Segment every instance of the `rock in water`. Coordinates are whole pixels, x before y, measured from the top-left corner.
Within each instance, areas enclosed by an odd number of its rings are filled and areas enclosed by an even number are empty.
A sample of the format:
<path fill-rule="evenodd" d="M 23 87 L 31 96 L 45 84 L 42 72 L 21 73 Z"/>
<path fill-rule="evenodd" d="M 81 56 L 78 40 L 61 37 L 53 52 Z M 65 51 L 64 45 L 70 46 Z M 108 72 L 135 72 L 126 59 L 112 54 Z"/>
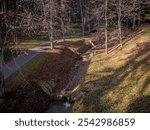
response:
<path fill-rule="evenodd" d="M 64 107 L 71 107 L 71 104 L 68 102 L 67 101 L 64 105 L 66 106 Z"/>
<path fill-rule="evenodd" d="M 78 92 L 74 98 L 75 101 L 81 99 L 79 98 L 83 97 L 85 93 L 83 92 Z"/>

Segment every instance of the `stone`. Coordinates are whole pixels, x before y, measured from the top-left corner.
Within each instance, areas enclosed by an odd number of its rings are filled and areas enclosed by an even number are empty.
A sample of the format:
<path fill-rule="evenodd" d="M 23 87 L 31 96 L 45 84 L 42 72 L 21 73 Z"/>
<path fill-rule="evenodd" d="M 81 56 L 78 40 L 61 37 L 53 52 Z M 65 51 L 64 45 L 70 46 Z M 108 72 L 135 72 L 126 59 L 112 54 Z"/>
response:
<path fill-rule="evenodd" d="M 85 95 L 85 93 L 80 91 L 81 92 L 78 92 L 74 98 L 74 101 L 78 100 Z"/>
<path fill-rule="evenodd" d="M 51 94 L 47 88 L 42 86 L 41 85 L 42 90 L 48 95 L 51 96 Z"/>
<path fill-rule="evenodd" d="M 47 82 L 50 84 L 53 88 L 56 86 L 56 85 L 53 79 Z"/>
<path fill-rule="evenodd" d="M 49 82 L 44 81 L 40 81 L 39 84 L 44 92 L 50 96 L 51 96 L 53 85 L 49 84 Z"/>
<path fill-rule="evenodd" d="M 68 102 L 64 103 L 64 104 L 66 108 L 71 107 L 71 104 Z"/>
<path fill-rule="evenodd" d="M 83 60 L 84 61 L 88 61 L 88 60 L 87 56 L 82 56 Z"/>

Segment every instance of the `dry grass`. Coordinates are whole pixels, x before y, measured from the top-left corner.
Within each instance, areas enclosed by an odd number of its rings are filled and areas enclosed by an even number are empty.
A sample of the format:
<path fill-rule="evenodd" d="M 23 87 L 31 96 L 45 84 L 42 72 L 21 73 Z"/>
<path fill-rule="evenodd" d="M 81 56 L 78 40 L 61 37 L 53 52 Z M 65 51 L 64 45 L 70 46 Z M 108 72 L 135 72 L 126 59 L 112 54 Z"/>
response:
<path fill-rule="evenodd" d="M 15 83 L 17 85 L 24 82 L 28 82 L 27 78 L 30 73 L 35 69 L 39 67 L 44 61 L 47 57 L 48 55 L 47 53 L 43 53 L 41 54 L 40 54 L 35 57 L 30 61 L 24 65 L 17 71 L 11 76 L 7 79 L 6 80 L 6 86 L 10 86 Z"/>
<path fill-rule="evenodd" d="M 150 101 L 150 45 L 150 28 L 146 26 L 139 31 L 135 37 L 125 43 L 123 47 L 114 47 L 112 51 L 107 55 L 103 54 L 99 54 L 92 58 L 89 65 L 84 82 L 80 86 L 80 90 L 88 92 L 84 98 L 74 104 L 74 112 L 150 112 L 150 107 L 149 109 Z"/>
<path fill-rule="evenodd" d="M 10 62 L 13 58 L 18 56 L 19 55 L 20 55 L 26 51 L 30 49 L 40 45 L 48 42 L 48 40 L 44 40 L 39 38 L 37 39 L 30 39 L 32 38 L 28 39 L 30 38 L 26 39 L 25 38 L 23 39 L 19 39 L 17 43 L 12 45 L 7 48 L 5 48 L 4 56 L 5 62 L 6 63 Z"/>
<path fill-rule="evenodd" d="M 13 46 L 11 47 L 14 49 L 18 49 L 23 51 L 26 50 L 33 48 L 44 43 L 48 42 L 48 40 L 44 40 L 40 39 L 42 40 L 38 39 L 20 39 L 17 44 L 16 44 Z"/>

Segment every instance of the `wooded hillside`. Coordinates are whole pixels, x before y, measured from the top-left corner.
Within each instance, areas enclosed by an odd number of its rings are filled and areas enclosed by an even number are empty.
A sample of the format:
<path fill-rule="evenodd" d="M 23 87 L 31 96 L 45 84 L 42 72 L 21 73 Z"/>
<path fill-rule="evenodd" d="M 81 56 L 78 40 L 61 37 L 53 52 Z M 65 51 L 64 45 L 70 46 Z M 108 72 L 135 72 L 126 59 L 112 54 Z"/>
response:
<path fill-rule="evenodd" d="M 16 97 L 19 95 L 25 99 L 28 107 L 30 104 L 24 93 L 29 92 L 29 99 L 34 95 L 34 91 L 37 92 L 35 99 L 43 100 L 46 99 L 44 103 L 36 102 L 32 110 L 33 113 L 37 104 L 44 104 L 41 111 L 43 111 L 49 101 L 45 95 L 40 91 L 41 89 L 32 86 L 41 87 L 43 84 L 49 88 L 51 92 L 51 86 L 46 85 L 51 83 L 55 86 L 52 90 L 52 98 L 57 100 L 61 97 L 61 101 L 68 100 L 72 103 L 75 102 L 71 100 L 72 96 L 69 92 L 73 89 L 68 87 L 72 86 L 76 87 L 79 83 L 80 80 L 85 79 L 85 82 L 81 83 L 81 87 L 78 91 L 86 88 L 86 76 L 91 78 L 89 82 L 93 82 L 93 77 L 88 76 L 88 68 L 93 67 L 92 73 L 90 69 L 89 70 L 92 74 L 98 71 L 98 75 L 94 74 L 100 80 L 104 80 L 104 82 L 95 85 L 99 93 L 101 90 L 98 86 L 111 87 L 107 83 L 111 83 L 116 91 L 112 95 L 111 90 L 110 95 L 120 97 L 115 93 L 121 88 L 117 85 L 119 78 L 114 79 L 118 74 L 121 78 L 124 74 L 126 78 L 130 78 L 130 76 L 126 76 L 127 72 L 125 72 L 128 67 L 132 70 L 132 64 L 136 71 L 137 69 L 133 64 L 138 66 L 141 62 L 138 64 L 134 61 L 127 62 L 127 68 L 119 61 L 130 52 L 133 57 L 139 55 L 135 53 L 131 52 L 132 46 L 136 46 L 134 49 L 140 50 L 137 46 L 148 48 L 149 43 L 150 9 L 150 0 L 0 0 L 0 96 L 5 97 L 6 95 L 6 88 L 15 95 L 5 103 L 12 106 L 11 112 L 15 109 L 14 106 L 19 102 Z M 104 112 L 104 110 L 99 102 L 105 100 L 98 100 L 99 96 L 92 101 L 94 102 L 90 107 L 92 108 L 87 108 L 89 97 L 87 97 L 96 91 L 90 88 L 89 92 L 86 97 L 85 97 L 74 105 L 74 111 L 91 112 L 95 111 L 98 112 Z M 120 106 L 115 109 L 111 107 L 107 111 L 118 112 L 126 111 L 124 106 Z M 100 74 L 99 69 L 103 72 L 102 66 L 106 72 L 114 73 L 114 75 Z M 96 57 L 90 59 L 97 51 L 101 57 L 101 53 L 104 53 L 100 59 Z M 12 84 L 14 87 L 13 91 L 10 85 L 13 80 L 17 84 Z M 92 66 L 92 61 L 98 61 L 98 64 Z M 134 75 L 133 71 L 133 80 L 137 81 L 136 79 L 138 75 Z M 115 61 L 116 68 L 109 63 Z M 18 111 L 23 111 L 26 110 L 19 106 Z M 108 105 L 112 105 L 117 100 L 116 98 Z M 81 67 L 86 68 L 87 73 L 82 71 Z M 146 80 L 142 80 L 143 83 L 146 82 L 149 77 L 146 74 Z M 123 79 L 123 81 L 131 87 L 130 83 Z M 134 37 L 138 37 L 139 43 L 135 38 L 135 45 L 134 42 Z M 129 100 L 124 105 L 128 106 L 130 104 Z M 148 57 L 149 53 L 145 51 L 146 58 Z M 21 76 L 28 81 L 20 80 Z M 41 98 L 37 97 L 38 93 L 41 93 Z M 147 67 L 145 60 L 144 60 L 143 64 Z M 85 76 L 79 77 L 83 72 Z M 98 102 L 99 107 L 96 107 L 96 102 Z M 127 54 L 121 51 L 126 51 L 127 48 Z M 4 110 L 8 107 L 3 107 L 2 110 Z M 130 61 L 130 56 L 126 58 Z M 31 94 L 29 87 L 32 88 Z M 90 54 L 94 49 L 94 53 Z M 106 64 L 100 63 L 104 61 Z M 132 100 L 134 96 L 131 94 Z M 95 86 L 90 84 L 90 87 Z M 29 101 L 34 102 L 34 99 Z M 80 106 L 80 101 L 83 106 Z M 124 64 L 126 63 L 124 58 Z M 84 95 L 82 93 L 78 95 Z M 8 84 L 8 79 L 10 80 Z"/>

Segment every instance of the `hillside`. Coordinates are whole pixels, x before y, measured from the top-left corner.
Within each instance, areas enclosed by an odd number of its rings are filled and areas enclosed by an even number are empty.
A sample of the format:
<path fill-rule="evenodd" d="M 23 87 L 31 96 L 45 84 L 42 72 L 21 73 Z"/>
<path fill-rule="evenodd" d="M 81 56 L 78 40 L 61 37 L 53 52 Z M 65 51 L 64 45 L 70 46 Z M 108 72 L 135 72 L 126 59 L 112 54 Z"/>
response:
<path fill-rule="evenodd" d="M 130 38 L 125 39 L 123 46 L 115 45 L 110 50 L 108 55 L 102 52 L 97 54 L 89 61 L 87 69 L 85 74 L 84 81 L 79 85 L 77 91 L 76 89 L 74 93 L 81 91 L 85 92 L 85 96 L 75 103 L 73 110 L 75 112 L 150 112 L 150 54 L 150 28 L 149 24 L 144 26 L 140 27 L 138 31 Z"/>

